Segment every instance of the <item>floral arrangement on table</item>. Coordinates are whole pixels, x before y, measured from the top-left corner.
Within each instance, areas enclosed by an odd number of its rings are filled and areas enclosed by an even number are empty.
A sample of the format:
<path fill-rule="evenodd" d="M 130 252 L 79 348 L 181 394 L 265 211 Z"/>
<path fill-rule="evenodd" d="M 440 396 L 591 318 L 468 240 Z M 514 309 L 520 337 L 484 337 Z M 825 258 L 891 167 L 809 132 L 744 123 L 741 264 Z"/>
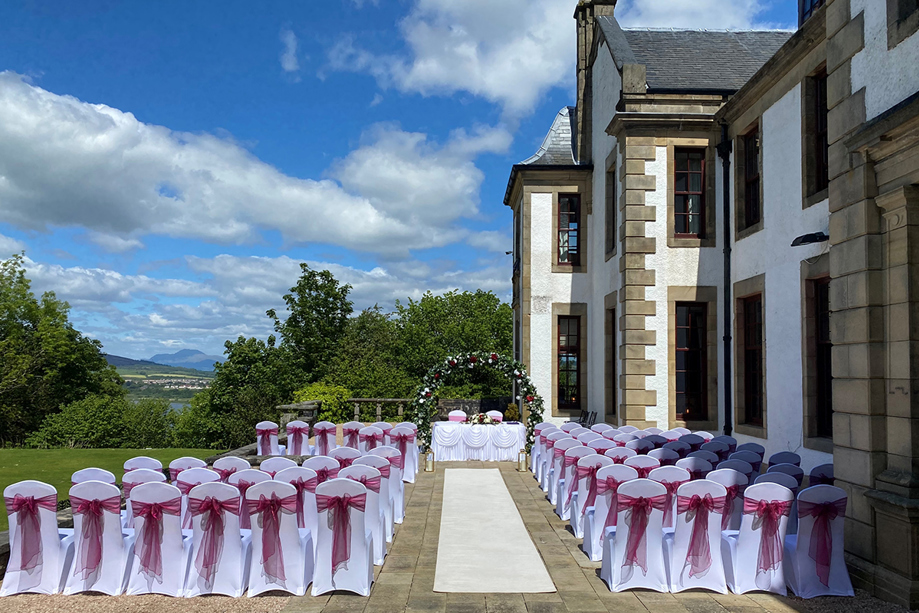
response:
<path fill-rule="evenodd" d="M 482 413 L 478 413 L 467 417 L 465 423 L 469 424 L 478 425 L 495 425 L 499 423 L 486 414 Z"/>
<path fill-rule="evenodd" d="M 534 427 L 543 421 L 543 401 L 527 374 L 524 366 L 519 362 L 501 354 L 478 352 L 448 357 L 444 362 L 433 367 L 425 376 L 414 396 L 408 411 L 408 419 L 418 426 L 418 438 L 424 449 L 430 449 L 432 432 L 431 425 L 436 413 L 436 400 L 434 395 L 449 375 L 458 370 L 488 367 L 498 371 L 516 383 L 518 391 L 516 399 L 522 408 L 525 404 L 529 412 L 526 421 L 527 438 L 525 450 L 530 451 L 535 441 L 534 436 Z"/>

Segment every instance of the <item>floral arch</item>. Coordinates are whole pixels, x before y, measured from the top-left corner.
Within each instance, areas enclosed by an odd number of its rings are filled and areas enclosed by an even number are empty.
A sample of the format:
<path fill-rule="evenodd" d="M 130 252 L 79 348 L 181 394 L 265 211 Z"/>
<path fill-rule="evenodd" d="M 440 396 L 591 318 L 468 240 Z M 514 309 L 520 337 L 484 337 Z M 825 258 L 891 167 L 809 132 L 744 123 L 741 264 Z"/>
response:
<path fill-rule="evenodd" d="M 409 410 L 411 418 L 418 427 L 418 436 L 424 448 L 429 450 L 431 445 L 432 427 L 431 423 L 435 415 L 436 407 L 435 394 L 450 375 L 459 369 L 490 368 L 501 373 L 518 385 L 517 400 L 523 415 L 523 403 L 527 405 L 529 412 L 526 422 L 527 439 L 526 448 L 529 452 L 534 442 L 534 427 L 542 421 L 544 404 L 521 363 L 499 354 L 479 352 L 449 357 L 442 363 L 434 367 L 426 374 L 414 396 Z"/>

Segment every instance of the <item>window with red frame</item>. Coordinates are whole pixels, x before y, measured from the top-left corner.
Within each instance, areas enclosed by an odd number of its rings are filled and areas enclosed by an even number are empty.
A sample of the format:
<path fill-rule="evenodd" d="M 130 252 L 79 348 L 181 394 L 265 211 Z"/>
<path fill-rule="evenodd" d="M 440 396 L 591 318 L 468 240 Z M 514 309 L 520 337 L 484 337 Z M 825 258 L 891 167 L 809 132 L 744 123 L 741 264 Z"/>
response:
<path fill-rule="evenodd" d="M 705 223 L 704 215 L 705 205 L 705 149 L 675 148 L 674 153 L 674 233 L 676 237 L 703 238 Z"/>
<path fill-rule="evenodd" d="M 763 358 L 763 322 L 762 295 L 757 295 L 743 299 L 743 330 L 744 398 L 744 423 L 756 426 L 762 426 L 764 411 Z"/>
<path fill-rule="evenodd" d="M 708 418 L 707 401 L 707 305 L 703 303 L 680 302 L 676 304 L 676 353 L 675 357 L 676 419 L 686 421 L 702 421 Z"/>
<path fill-rule="evenodd" d="M 580 320 L 580 316 L 559 316 L 557 321 L 558 335 L 558 409 L 580 409 L 580 397 L 579 390 Z"/>
<path fill-rule="evenodd" d="M 580 221 L 580 196 L 575 194 L 560 195 L 559 199 L 558 214 L 558 264 L 576 266 L 580 265 L 580 243 L 579 239 Z"/>

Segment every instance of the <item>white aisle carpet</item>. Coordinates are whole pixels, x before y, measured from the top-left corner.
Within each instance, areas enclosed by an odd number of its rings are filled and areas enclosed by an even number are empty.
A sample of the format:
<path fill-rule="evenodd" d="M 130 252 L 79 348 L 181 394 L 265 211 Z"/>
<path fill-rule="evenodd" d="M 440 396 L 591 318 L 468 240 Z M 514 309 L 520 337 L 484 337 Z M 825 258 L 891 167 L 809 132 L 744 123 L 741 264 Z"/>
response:
<path fill-rule="evenodd" d="M 498 469 L 446 469 L 442 513 L 434 587 L 434 592 L 469 593 L 535 593 L 556 592 L 555 587 L 541 558 L 529 535 Z"/>

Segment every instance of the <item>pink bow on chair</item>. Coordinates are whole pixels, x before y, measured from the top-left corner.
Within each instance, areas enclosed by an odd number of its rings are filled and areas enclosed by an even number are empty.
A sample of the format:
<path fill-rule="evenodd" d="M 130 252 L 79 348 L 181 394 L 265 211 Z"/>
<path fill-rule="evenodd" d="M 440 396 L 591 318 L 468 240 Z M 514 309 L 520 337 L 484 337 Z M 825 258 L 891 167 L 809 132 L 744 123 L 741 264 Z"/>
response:
<path fill-rule="evenodd" d="M 259 428 L 256 430 L 258 442 L 259 455 L 271 455 L 271 436 L 277 436 L 279 432 L 279 428 L 276 427 L 272 428 Z"/>
<path fill-rule="evenodd" d="M 612 477 L 608 477 L 603 480 L 598 480 L 598 486 L 597 491 L 598 495 L 604 495 L 608 492 L 612 493 L 603 532 L 601 534 L 601 539 L 605 536 L 605 528 L 617 526 L 617 521 L 618 507 L 617 503 L 618 491 L 619 486 L 628 480 L 619 481 Z"/>
<path fill-rule="evenodd" d="M 347 428 L 343 427 L 343 436 L 345 440 L 345 446 L 350 447 L 356 449 L 358 448 L 359 434 L 359 428 Z"/>
<path fill-rule="evenodd" d="M 181 498 L 177 497 L 160 503 L 140 503 L 132 500 L 132 509 L 135 519 L 140 517 L 144 518 L 144 522 L 141 535 L 137 542 L 136 546 L 140 562 L 140 571 L 149 578 L 162 582 L 163 565 L 162 552 L 163 522 L 165 515 L 179 516 L 181 511 Z"/>
<path fill-rule="evenodd" d="M 234 467 L 227 469 L 212 468 L 216 472 L 217 472 L 220 477 L 219 481 L 223 483 L 228 483 L 228 478 L 238 470 Z"/>
<path fill-rule="evenodd" d="M 240 529 L 251 529 L 251 523 L 250 516 L 245 507 L 246 501 L 246 491 L 256 483 L 243 480 L 239 480 L 236 485 L 237 488 L 240 493 L 240 504 L 239 508 L 240 524 Z"/>
<path fill-rule="evenodd" d="M 637 466 L 633 466 L 638 473 L 638 477 L 646 480 L 649 476 L 650 472 L 658 467 L 653 466 L 643 466 L 641 467 Z"/>
<path fill-rule="evenodd" d="M 375 477 L 369 478 L 365 475 L 358 477 L 348 477 L 349 479 L 360 483 L 366 487 L 369 490 L 379 494 L 380 493 L 382 480 L 381 477 Z"/>
<path fill-rule="evenodd" d="M 287 426 L 286 430 L 288 439 L 288 443 L 290 446 L 290 455 L 302 455 L 303 442 L 308 439 L 309 431 L 309 426 Z M 319 437 L 317 433 L 317 450 L 319 443 Z M 324 452 L 318 455 L 325 455 Z"/>
<path fill-rule="evenodd" d="M 317 477 L 313 477 L 305 480 L 301 477 L 289 483 L 297 490 L 297 504 L 296 511 L 298 523 L 298 528 L 305 528 L 304 502 L 303 498 L 303 494 L 307 492 L 314 493 L 318 483 Z"/>
<path fill-rule="evenodd" d="M 255 514 L 259 515 L 262 531 L 261 561 L 266 577 L 272 582 L 276 583 L 286 581 L 286 577 L 280 535 L 281 513 L 292 514 L 296 512 L 297 502 L 297 496 L 293 495 L 282 498 L 278 498 L 273 492 L 270 499 L 261 494 L 258 500 L 247 500 L 247 509 L 250 515 Z"/>
<path fill-rule="evenodd" d="M 347 569 L 347 564 L 350 559 L 351 524 L 349 512 L 350 507 L 364 512 L 366 504 L 366 494 L 361 494 L 357 496 L 351 496 L 346 494 L 341 496 L 333 496 L 317 495 L 317 508 L 318 512 L 328 511 L 328 524 L 333 533 L 332 550 L 332 564 L 333 574 L 343 566 Z"/>
<path fill-rule="evenodd" d="M 673 524 L 673 500 L 679 487 L 687 481 L 676 481 L 672 482 L 662 481 L 660 483 L 665 487 L 667 491 L 665 495 L 667 497 L 666 506 L 664 512 L 663 527 L 671 527 Z"/>
<path fill-rule="evenodd" d="M 598 490 L 598 485 L 596 477 L 597 472 L 603 466 L 599 465 L 585 467 L 579 466 L 577 468 L 579 479 L 588 479 L 588 493 L 585 501 L 581 508 L 581 514 L 585 515 L 588 507 L 594 506 Z"/>
<path fill-rule="evenodd" d="M 185 468 L 177 468 L 169 467 L 170 482 L 175 482 L 179 474 L 185 470 Z"/>
<path fill-rule="evenodd" d="M 391 468 L 403 469 L 404 465 L 402 456 L 392 456 L 384 458 L 389 461 Z"/>
<path fill-rule="evenodd" d="M 199 575 L 209 585 L 211 584 L 223 549 L 225 521 L 224 514 L 228 512 L 239 517 L 240 509 L 240 497 L 235 497 L 221 501 L 209 496 L 203 499 L 195 498 L 189 498 L 188 515 L 194 517 L 207 514 L 202 524 L 202 535 L 200 548 L 195 559 L 195 567 Z"/>
<path fill-rule="evenodd" d="M 757 572 L 767 572 L 775 569 L 783 562 L 783 545 L 780 538 L 779 529 L 780 520 L 782 516 L 788 516 L 792 505 L 792 501 L 773 501 L 745 499 L 743 513 L 754 515 L 753 530 L 761 528 L 762 532 L 757 560 Z"/>
<path fill-rule="evenodd" d="M 722 517 L 721 530 L 728 530 L 733 510 L 735 500 L 740 493 L 741 489 L 739 485 L 731 485 L 733 486 L 726 487 L 727 493 L 725 497 L 725 507 Z"/>
<path fill-rule="evenodd" d="M 17 514 L 16 530 L 19 534 L 20 554 L 20 566 L 18 570 L 29 571 L 42 564 L 42 552 L 41 525 L 40 508 L 56 513 L 57 507 L 57 494 L 52 494 L 38 498 L 17 494 L 12 498 L 3 497 L 8 515 Z"/>
<path fill-rule="evenodd" d="M 620 509 L 624 507 L 629 509 L 629 522 L 630 528 L 626 546 L 626 553 L 622 567 L 638 565 L 644 574 L 647 574 L 647 528 L 652 511 L 656 509 L 663 511 L 666 503 L 666 495 L 660 495 L 652 497 L 639 497 L 635 498 L 619 493 L 617 497 L 617 504 Z"/>
<path fill-rule="evenodd" d="M 407 465 L 408 459 L 407 460 L 408 445 L 415 442 L 416 438 L 414 434 L 390 434 L 391 443 L 398 445 L 397 446 L 402 458 L 403 466 Z"/>
<path fill-rule="evenodd" d="M 376 448 L 380 444 L 382 443 L 384 435 L 382 434 L 372 434 L 360 434 L 359 437 L 360 442 L 365 443 L 365 447 L 368 451 Z"/>
<path fill-rule="evenodd" d="M 320 426 L 313 426 L 313 432 L 315 439 L 316 455 L 328 455 L 330 450 L 327 435 L 335 435 L 336 431 L 336 426 L 330 426 L 324 427 Z"/>
<path fill-rule="evenodd" d="M 79 545 L 78 560 L 74 564 L 74 577 L 81 574 L 84 581 L 91 576 L 95 574 L 102 560 L 103 534 L 104 524 L 103 513 L 108 512 L 116 515 L 120 513 L 120 496 L 115 496 L 105 499 L 83 499 L 71 495 L 71 506 L 74 515 L 83 515 L 81 534 Z"/>
<path fill-rule="evenodd" d="M 677 515 L 685 514 L 687 522 L 693 522 L 685 563 L 690 565 L 689 577 L 696 577 L 704 575 L 712 565 L 708 526 L 710 512 L 723 513 L 725 509 L 725 497 L 713 498 L 709 493 L 702 497 L 695 493 L 691 497 L 677 496 Z"/>
<path fill-rule="evenodd" d="M 612 459 L 613 463 L 619 465 L 623 465 L 628 456 L 616 455 L 618 456 L 607 456 Z"/>
<path fill-rule="evenodd" d="M 320 484 L 325 482 L 331 479 L 337 478 L 339 474 L 340 468 L 321 468 L 316 470 L 317 475 L 316 479 Z"/>
<path fill-rule="evenodd" d="M 809 557 L 815 561 L 817 575 L 821 583 L 828 588 L 833 544 L 832 533 L 832 522 L 838 517 L 845 517 L 847 498 L 843 497 L 837 500 L 815 503 L 798 500 L 798 517 L 803 518 L 811 515 L 815 519 L 811 534 L 808 551 Z"/>

